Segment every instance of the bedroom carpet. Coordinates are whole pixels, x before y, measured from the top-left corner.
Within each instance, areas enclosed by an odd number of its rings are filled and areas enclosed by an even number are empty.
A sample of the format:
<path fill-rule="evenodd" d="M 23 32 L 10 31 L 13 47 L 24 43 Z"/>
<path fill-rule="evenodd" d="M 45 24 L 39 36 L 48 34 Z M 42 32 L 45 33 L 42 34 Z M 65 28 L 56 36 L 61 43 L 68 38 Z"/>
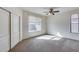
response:
<path fill-rule="evenodd" d="M 11 52 L 79 52 L 79 41 L 77 40 L 76 40 L 65 38 L 58 37 L 49 35 L 42 35 L 44 36 L 33 37 L 35 38 L 26 39 L 17 44 L 14 48 L 9 51 Z"/>

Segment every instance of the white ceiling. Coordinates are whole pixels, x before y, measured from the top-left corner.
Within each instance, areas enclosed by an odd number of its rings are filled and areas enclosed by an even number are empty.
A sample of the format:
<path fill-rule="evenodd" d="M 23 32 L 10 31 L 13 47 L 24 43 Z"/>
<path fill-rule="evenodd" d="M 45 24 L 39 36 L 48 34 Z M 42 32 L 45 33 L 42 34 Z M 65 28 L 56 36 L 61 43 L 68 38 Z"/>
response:
<path fill-rule="evenodd" d="M 39 14 L 46 16 L 47 16 L 46 13 L 43 12 L 48 12 L 51 7 L 22 7 L 20 8 L 24 10 L 24 11 L 28 11 Z M 77 9 L 79 8 L 77 7 L 52 7 L 54 10 L 59 10 L 60 12 L 58 13 L 60 13 L 72 10 Z"/>
<path fill-rule="evenodd" d="M 23 11 L 28 11 L 39 14 L 46 16 L 46 13 L 43 12 L 48 12 L 51 7 L 22 7 L 21 9 L 25 10 Z M 52 7 L 54 9 L 58 7 Z"/>

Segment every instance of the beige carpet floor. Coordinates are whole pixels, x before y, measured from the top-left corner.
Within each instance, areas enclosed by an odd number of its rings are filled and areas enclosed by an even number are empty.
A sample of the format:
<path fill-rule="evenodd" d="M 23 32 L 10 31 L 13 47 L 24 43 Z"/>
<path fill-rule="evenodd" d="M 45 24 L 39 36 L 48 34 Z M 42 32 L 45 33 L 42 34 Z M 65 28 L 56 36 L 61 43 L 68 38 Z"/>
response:
<path fill-rule="evenodd" d="M 36 37 L 28 39 L 26 39 L 17 44 L 14 48 L 9 51 L 11 52 L 79 52 L 79 41 L 71 39 L 58 37 L 49 35 L 44 35 L 42 36 Z"/>

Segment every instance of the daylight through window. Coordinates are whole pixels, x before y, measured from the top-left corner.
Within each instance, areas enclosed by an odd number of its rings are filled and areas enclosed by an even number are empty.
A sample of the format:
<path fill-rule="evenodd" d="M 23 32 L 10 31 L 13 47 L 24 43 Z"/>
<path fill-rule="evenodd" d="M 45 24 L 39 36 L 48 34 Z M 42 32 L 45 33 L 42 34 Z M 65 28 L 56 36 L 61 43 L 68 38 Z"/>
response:
<path fill-rule="evenodd" d="M 29 23 L 28 21 L 29 25 L 28 23 L 29 27 L 28 25 L 29 29 L 28 27 L 29 32 L 32 32 L 41 31 L 41 19 L 37 17 L 31 16 L 29 16 Z"/>

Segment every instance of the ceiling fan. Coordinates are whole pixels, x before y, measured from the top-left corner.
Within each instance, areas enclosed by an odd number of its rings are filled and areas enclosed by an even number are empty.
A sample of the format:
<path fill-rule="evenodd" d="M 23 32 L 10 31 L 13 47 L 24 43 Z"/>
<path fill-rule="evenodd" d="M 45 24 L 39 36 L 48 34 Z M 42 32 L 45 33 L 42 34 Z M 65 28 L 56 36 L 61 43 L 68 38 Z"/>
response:
<path fill-rule="evenodd" d="M 43 12 L 48 14 L 45 15 L 56 15 L 54 14 L 59 12 L 59 10 L 55 11 L 52 9 L 54 8 L 50 8 L 48 12 Z"/>

